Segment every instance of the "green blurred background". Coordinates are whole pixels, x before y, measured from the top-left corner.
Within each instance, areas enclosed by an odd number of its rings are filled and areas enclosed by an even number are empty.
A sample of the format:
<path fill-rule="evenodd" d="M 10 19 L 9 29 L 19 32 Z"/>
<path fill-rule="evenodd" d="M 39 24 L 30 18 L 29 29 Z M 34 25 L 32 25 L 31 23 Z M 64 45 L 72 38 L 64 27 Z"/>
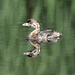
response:
<path fill-rule="evenodd" d="M 75 75 L 75 0 L 0 0 L 0 75 Z M 59 40 L 58 41 L 57 43 L 53 44 L 42 44 L 41 47 L 41 52 L 39 56 L 35 58 L 30 58 L 26 56 L 23 55 L 24 52 L 32 49 L 33 48 L 31 44 L 28 42 L 27 42 L 25 38 L 26 38 L 27 34 L 29 34 L 32 30 L 32 28 L 27 27 L 23 27 L 22 24 L 28 20 L 26 19 L 29 19 L 32 18 L 39 20 L 41 27 L 41 29 L 52 29 L 62 33 L 63 34 L 63 38 Z"/>

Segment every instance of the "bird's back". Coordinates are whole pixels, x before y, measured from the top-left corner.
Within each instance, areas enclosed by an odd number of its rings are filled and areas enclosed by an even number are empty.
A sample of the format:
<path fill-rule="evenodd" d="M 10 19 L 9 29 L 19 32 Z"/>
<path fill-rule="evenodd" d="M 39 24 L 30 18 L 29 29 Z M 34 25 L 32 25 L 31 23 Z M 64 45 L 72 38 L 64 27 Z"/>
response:
<path fill-rule="evenodd" d="M 52 30 L 41 30 L 39 34 L 38 35 L 38 42 L 41 43 L 47 43 L 48 41 L 48 36 L 52 36 L 52 35 L 54 31 Z"/>

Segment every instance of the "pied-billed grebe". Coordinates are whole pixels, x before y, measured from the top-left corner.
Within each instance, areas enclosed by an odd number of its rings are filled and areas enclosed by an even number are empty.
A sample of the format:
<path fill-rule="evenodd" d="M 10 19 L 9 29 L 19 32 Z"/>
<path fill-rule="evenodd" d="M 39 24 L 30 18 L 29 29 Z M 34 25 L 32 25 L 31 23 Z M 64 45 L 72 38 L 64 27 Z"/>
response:
<path fill-rule="evenodd" d="M 40 26 L 39 22 L 35 19 L 30 19 L 25 23 L 22 25 L 25 26 L 33 27 L 35 29 L 27 36 L 27 40 L 34 46 L 34 49 L 26 52 L 23 54 L 26 55 L 30 57 L 35 57 L 39 55 L 40 51 L 40 44 L 43 43 L 49 43 L 47 42 L 53 43 L 58 42 L 56 41 L 62 37 L 62 34 L 58 32 L 51 30 L 40 30 Z"/>

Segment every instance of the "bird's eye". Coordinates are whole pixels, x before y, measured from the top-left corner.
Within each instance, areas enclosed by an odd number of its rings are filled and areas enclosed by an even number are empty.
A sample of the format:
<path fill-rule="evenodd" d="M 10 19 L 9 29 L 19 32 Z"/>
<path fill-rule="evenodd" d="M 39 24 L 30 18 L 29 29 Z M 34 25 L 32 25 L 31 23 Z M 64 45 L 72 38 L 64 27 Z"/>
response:
<path fill-rule="evenodd" d="M 34 51 L 35 54 L 37 51 Z"/>
<path fill-rule="evenodd" d="M 34 24 L 33 22 L 33 26 L 36 26 L 35 22 Z"/>

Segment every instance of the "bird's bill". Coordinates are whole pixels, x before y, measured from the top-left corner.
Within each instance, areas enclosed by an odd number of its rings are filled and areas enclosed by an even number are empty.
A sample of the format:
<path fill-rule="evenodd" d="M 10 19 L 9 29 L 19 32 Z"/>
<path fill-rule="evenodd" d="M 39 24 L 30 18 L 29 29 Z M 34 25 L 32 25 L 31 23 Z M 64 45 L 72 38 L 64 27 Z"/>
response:
<path fill-rule="evenodd" d="M 25 55 L 29 55 L 31 53 L 27 52 L 22 53 Z"/>
<path fill-rule="evenodd" d="M 30 24 L 29 23 L 26 23 L 22 24 L 22 26 L 30 26 Z"/>

